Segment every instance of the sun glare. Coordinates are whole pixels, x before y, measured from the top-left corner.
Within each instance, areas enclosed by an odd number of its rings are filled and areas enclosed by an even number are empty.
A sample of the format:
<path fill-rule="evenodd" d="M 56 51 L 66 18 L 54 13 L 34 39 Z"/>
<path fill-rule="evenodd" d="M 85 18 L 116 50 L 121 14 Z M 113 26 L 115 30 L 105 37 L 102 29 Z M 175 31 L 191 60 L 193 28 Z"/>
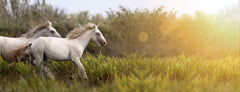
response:
<path fill-rule="evenodd" d="M 188 14 L 194 14 L 196 10 L 197 11 L 202 11 L 208 13 L 212 13 L 216 14 L 217 13 L 221 10 L 224 10 L 232 7 L 232 5 L 236 5 L 238 4 L 238 0 L 166 0 L 165 2 L 166 8 L 170 9 L 174 8 L 175 11 L 178 11 L 178 13 L 183 14 L 183 13 Z"/>
<path fill-rule="evenodd" d="M 144 42 L 148 40 L 148 34 L 146 32 L 142 32 L 138 35 L 140 36 L 138 37 L 140 41 Z"/>

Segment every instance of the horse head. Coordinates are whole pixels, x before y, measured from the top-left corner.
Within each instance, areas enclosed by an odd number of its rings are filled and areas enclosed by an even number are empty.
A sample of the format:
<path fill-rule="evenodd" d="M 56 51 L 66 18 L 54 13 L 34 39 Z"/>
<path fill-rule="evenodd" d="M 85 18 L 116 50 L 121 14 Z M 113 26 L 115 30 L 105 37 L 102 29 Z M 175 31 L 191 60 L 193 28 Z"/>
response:
<path fill-rule="evenodd" d="M 105 38 L 101 32 L 98 28 L 98 26 L 94 24 L 93 27 L 94 33 L 91 38 L 91 40 L 95 42 L 97 44 L 102 46 L 106 46 L 107 44 L 107 40 L 106 42 Z"/>
<path fill-rule="evenodd" d="M 29 43 L 24 47 L 19 49 L 18 50 L 19 54 L 18 52 L 19 56 L 20 60 L 21 58 L 21 61 L 27 61 L 31 62 L 32 58 L 32 54 L 31 56 L 32 53 L 30 48 L 32 44 L 31 42 Z"/>
<path fill-rule="evenodd" d="M 49 21 L 48 20 L 45 24 L 38 26 L 34 28 L 25 34 L 21 36 L 24 36 L 28 38 L 34 38 L 35 39 L 41 37 L 55 37 L 62 38 L 60 34 L 58 33 L 54 27 L 52 27 L 52 23 Z"/>

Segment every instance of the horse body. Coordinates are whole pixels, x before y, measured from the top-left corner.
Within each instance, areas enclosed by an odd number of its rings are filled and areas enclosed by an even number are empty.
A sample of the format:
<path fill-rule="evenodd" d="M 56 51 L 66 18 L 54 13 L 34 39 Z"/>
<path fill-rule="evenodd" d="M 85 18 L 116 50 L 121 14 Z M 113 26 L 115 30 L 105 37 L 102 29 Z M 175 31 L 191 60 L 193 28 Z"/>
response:
<path fill-rule="evenodd" d="M 54 78 L 50 72 L 47 69 L 44 63 L 46 63 L 46 61 L 43 61 L 47 58 L 58 61 L 68 61 L 68 60 L 73 62 L 79 67 L 80 71 L 86 79 L 87 79 L 87 75 L 86 74 L 85 69 L 82 64 L 80 60 L 80 58 L 82 55 L 86 47 L 91 39 L 94 41 L 103 45 L 106 45 L 106 41 L 105 39 L 99 30 L 98 30 L 96 25 L 95 24 L 90 26 L 92 27 L 91 29 L 87 29 L 87 27 L 83 28 L 86 30 L 83 32 L 79 32 L 83 29 L 75 29 L 75 30 L 70 32 L 70 33 L 72 36 L 67 37 L 69 38 L 60 38 L 46 37 L 42 37 L 34 41 L 33 42 L 31 48 L 33 57 L 35 58 L 34 64 L 40 68 L 41 68 L 44 70 L 43 71 L 47 72 L 49 78 L 50 77 L 51 79 L 55 79 Z M 39 65 L 43 65 L 40 67 L 39 66 Z"/>
<path fill-rule="evenodd" d="M 71 49 L 70 44 L 72 44 L 68 42 L 66 38 L 58 39 L 60 38 L 46 37 L 42 37 L 36 40 L 32 43 L 33 45 L 31 47 L 32 49 L 32 53 L 36 53 L 40 55 L 44 55 L 49 58 L 55 60 L 62 61 L 69 60 L 68 54 L 72 51 L 69 50 Z M 42 44 L 37 44 L 40 43 Z M 35 48 L 36 47 L 38 48 Z"/>
<path fill-rule="evenodd" d="M 38 26 L 31 30 L 26 33 L 28 34 L 24 34 L 23 37 L 14 38 L 10 37 L 6 37 L 0 36 L 0 53 L 4 60 L 12 62 L 16 62 L 16 54 L 20 54 L 18 50 L 23 50 L 21 49 L 26 47 L 23 46 L 28 46 L 29 43 L 36 39 L 40 37 L 60 37 L 61 39 L 61 36 L 52 26 L 51 22 L 47 22 L 46 24 Z M 17 55 L 17 56 L 21 57 L 21 55 Z M 25 60 L 23 59 L 19 58 L 21 59 L 19 60 Z M 22 52 L 24 51 L 20 51 Z"/>
<path fill-rule="evenodd" d="M 3 43 L 0 45 L 1 47 L 1 54 L 3 59 L 7 61 L 12 61 L 12 55 L 13 51 L 17 50 L 23 47 L 24 46 L 26 46 L 30 41 L 31 43 L 31 39 L 27 39 L 24 37 L 16 38 L 0 37 L 0 43 Z"/>

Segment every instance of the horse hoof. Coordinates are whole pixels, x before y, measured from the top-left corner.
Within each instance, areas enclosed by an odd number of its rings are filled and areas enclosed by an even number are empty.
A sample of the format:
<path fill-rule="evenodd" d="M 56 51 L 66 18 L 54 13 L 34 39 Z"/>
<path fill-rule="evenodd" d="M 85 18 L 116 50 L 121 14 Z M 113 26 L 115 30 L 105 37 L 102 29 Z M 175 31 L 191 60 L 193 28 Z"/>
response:
<path fill-rule="evenodd" d="M 88 78 L 84 78 L 85 81 L 88 81 Z"/>
<path fill-rule="evenodd" d="M 69 77 L 69 80 L 73 80 L 75 77 L 73 75 Z"/>

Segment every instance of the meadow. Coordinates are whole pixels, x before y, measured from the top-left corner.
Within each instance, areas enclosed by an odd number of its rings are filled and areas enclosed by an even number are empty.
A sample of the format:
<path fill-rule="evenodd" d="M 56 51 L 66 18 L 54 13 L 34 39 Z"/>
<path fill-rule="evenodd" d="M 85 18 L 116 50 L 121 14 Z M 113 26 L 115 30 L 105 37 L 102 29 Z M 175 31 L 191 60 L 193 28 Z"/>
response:
<path fill-rule="evenodd" d="M 236 92 L 240 91 L 240 58 L 235 58 L 230 56 L 222 58 L 217 58 L 205 59 L 201 57 L 195 56 L 187 56 L 183 54 L 179 56 L 171 57 L 148 57 L 133 55 L 128 56 L 120 58 L 114 57 L 108 57 L 101 54 L 94 56 L 88 54 L 81 59 L 86 69 L 87 74 L 89 77 L 89 81 L 81 80 L 80 76 L 71 81 L 69 78 L 71 75 L 77 73 L 78 71 L 77 67 L 71 62 L 59 62 L 51 61 L 48 66 L 55 76 L 57 80 L 42 79 L 38 76 L 39 74 L 38 70 L 33 66 L 22 62 L 18 62 L 14 67 L 7 67 L 8 62 L 1 60 L 0 63 L 0 89 L 2 92 L 6 91 L 7 92 L 11 91 L 18 92 L 67 92 L 85 91 L 100 92 L 155 92 L 159 91 L 170 92 L 187 92 L 185 91 L 203 92 L 207 91 L 214 92 Z"/>
<path fill-rule="evenodd" d="M 85 24 L 89 22 L 99 24 L 99 28 L 108 42 L 107 47 L 100 47 L 91 42 L 86 49 L 81 61 L 86 69 L 89 80 L 82 80 L 80 75 L 74 79 L 69 79 L 70 76 L 78 73 L 78 69 L 71 61 L 63 62 L 58 62 L 49 60 L 48 67 L 54 75 L 57 80 L 42 79 L 39 74 L 39 70 L 31 65 L 18 62 L 14 67 L 6 67 L 10 62 L 5 61 L 0 58 L 0 92 L 7 92 L 77 92 L 81 91 L 102 92 L 182 92 L 240 92 L 240 41 L 239 15 L 234 15 L 239 7 L 233 7 L 228 10 L 224 10 L 222 14 L 214 15 L 201 12 L 197 12 L 193 15 L 182 15 L 177 17 L 177 11 L 164 11 L 164 6 L 151 10 L 132 10 L 127 7 L 120 6 L 118 11 L 110 10 L 106 12 L 106 16 L 99 14 L 92 15 L 87 11 L 81 11 L 76 14 L 67 14 L 62 10 L 45 3 L 45 0 L 37 0 L 30 5 L 29 0 L 0 0 L 0 36 L 18 37 L 33 27 L 47 21 L 51 21 L 54 27 L 64 38 L 67 33 L 73 29 L 79 24 Z"/>

